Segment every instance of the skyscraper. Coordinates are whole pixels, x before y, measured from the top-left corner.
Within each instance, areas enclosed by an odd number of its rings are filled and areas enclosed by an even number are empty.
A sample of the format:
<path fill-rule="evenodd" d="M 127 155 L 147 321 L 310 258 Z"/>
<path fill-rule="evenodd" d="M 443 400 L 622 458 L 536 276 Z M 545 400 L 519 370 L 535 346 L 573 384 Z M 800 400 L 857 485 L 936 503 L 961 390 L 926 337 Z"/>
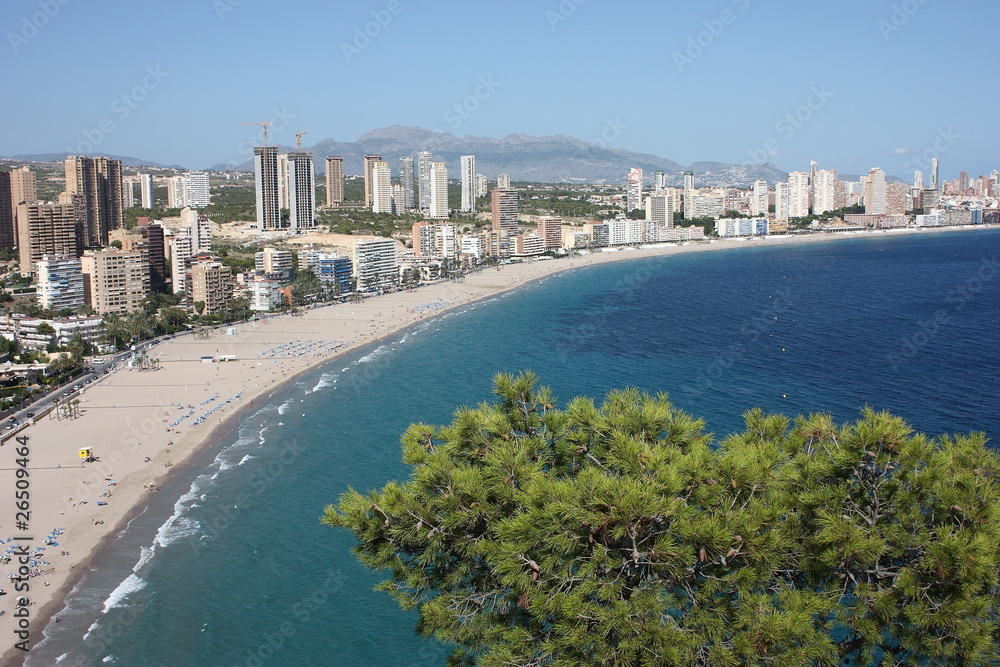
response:
<path fill-rule="evenodd" d="M 841 198 L 837 170 L 818 170 L 814 176 L 815 181 L 812 185 L 814 196 L 812 213 L 818 214 L 844 207 Z"/>
<path fill-rule="evenodd" d="M 775 187 L 775 219 L 779 221 L 785 221 L 789 220 L 789 188 L 788 183 L 776 182 Z"/>
<path fill-rule="evenodd" d="M 290 207 L 288 184 L 288 154 L 279 154 L 277 157 L 277 176 L 278 198 L 278 205 L 279 211 L 289 209 Z"/>
<path fill-rule="evenodd" d="M 278 167 L 277 162 L 278 150 L 276 146 L 254 147 L 254 158 L 257 224 L 260 231 L 274 230 L 281 228 L 280 213 L 278 203 Z"/>
<path fill-rule="evenodd" d="M 431 187 L 430 210 L 429 217 L 440 219 L 448 218 L 449 214 L 448 195 L 447 181 L 448 177 L 446 163 L 442 162 L 434 162 L 431 166 Z"/>
<path fill-rule="evenodd" d="M 13 198 L 11 192 L 11 176 L 10 172 L 0 171 L 0 249 L 9 250 L 13 249 L 16 245 L 15 210 L 16 206 L 12 205 Z"/>
<path fill-rule="evenodd" d="M 422 151 L 418 153 L 418 166 L 419 204 L 420 209 L 425 215 L 430 209 L 431 185 L 431 153 L 428 151 Z"/>
<path fill-rule="evenodd" d="M 287 187 L 289 202 L 289 224 L 292 229 L 311 229 L 315 227 L 315 178 L 313 160 L 313 155 L 311 151 L 302 151 L 287 153 Z"/>
<path fill-rule="evenodd" d="M 643 170 L 638 168 L 632 168 L 628 174 L 626 180 L 626 211 L 630 211 L 642 208 L 642 194 Z"/>
<path fill-rule="evenodd" d="M 475 160 L 475 156 L 471 155 L 460 156 L 461 186 L 461 206 L 460 210 L 463 212 L 475 212 L 475 183 L 476 179 Z"/>
<path fill-rule="evenodd" d="M 381 162 L 381 155 L 370 154 L 364 156 L 364 173 L 365 195 L 365 207 L 372 208 L 374 201 L 374 194 L 373 173 L 376 163 Z"/>
<path fill-rule="evenodd" d="M 142 208 L 148 209 L 152 208 L 154 199 L 152 177 L 150 174 L 138 174 L 138 179 L 140 187 L 140 204 Z"/>
<path fill-rule="evenodd" d="M 102 157 L 68 156 L 65 161 L 66 192 L 83 195 L 86 214 L 86 220 L 81 240 L 86 248 L 106 245 L 108 230 L 120 228 L 123 223 L 123 178 L 121 161 Z"/>
<path fill-rule="evenodd" d="M 553 216 L 542 216 L 538 218 L 536 235 L 542 239 L 544 250 L 552 250 L 562 248 L 562 218 Z"/>
<path fill-rule="evenodd" d="M 887 196 L 885 174 L 880 168 L 872 168 L 869 173 L 865 183 L 864 196 L 865 214 L 887 214 Z"/>
<path fill-rule="evenodd" d="M 691 220 L 694 216 L 694 174 L 690 171 L 685 171 L 683 178 L 683 197 L 684 219 Z"/>
<path fill-rule="evenodd" d="M 141 250 L 86 250 L 81 258 L 81 268 L 84 281 L 84 292 L 86 303 L 101 315 L 108 313 L 131 313 L 139 309 L 141 302 L 150 290 L 149 266 L 147 253 Z"/>
<path fill-rule="evenodd" d="M 412 210 L 415 205 L 414 164 L 412 157 L 408 156 L 400 157 L 400 183 L 402 187 L 403 195 L 403 208 L 407 210 Z"/>
<path fill-rule="evenodd" d="M 809 182 L 809 200 L 808 207 L 811 213 L 814 206 L 815 198 L 816 177 L 818 170 L 818 166 L 816 161 L 810 161 Z"/>
<path fill-rule="evenodd" d="M 38 203 L 35 174 L 26 166 L 10 171 L 11 187 L 11 201 L 12 205 L 15 209 L 21 203 L 32 205 Z"/>
<path fill-rule="evenodd" d="M 504 189 L 510 189 L 511 185 L 510 176 L 505 173 L 499 173 L 497 180 L 497 188 Z"/>
<path fill-rule="evenodd" d="M 787 177 L 789 205 L 789 209 L 788 214 L 790 218 L 794 218 L 805 217 L 809 215 L 810 193 L 810 185 L 809 174 L 804 172 L 790 172 Z"/>
<path fill-rule="evenodd" d="M 933 157 L 931 160 L 931 171 L 930 190 L 940 190 L 939 171 L 939 161 L 937 157 Z"/>
<path fill-rule="evenodd" d="M 372 205 L 371 210 L 376 213 L 393 213 L 392 201 L 391 174 L 389 164 L 383 161 L 376 161 L 372 167 Z"/>
<path fill-rule="evenodd" d="M 183 175 L 176 175 L 167 178 L 167 192 L 168 208 L 183 208 L 187 206 L 185 180 Z"/>
<path fill-rule="evenodd" d="M 506 232 L 512 236 L 518 233 L 518 192 L 513 189 L 507 189 L 495 188 L 492 193 L 491 205 L 492 211 L 492 230 Z"/>
<path fill-rule="evenodd" d="M 661 171 L 656 171 L 654 174 L 654 189 L 658 192 L 663 190 L 667 187 L 666 176 L 665 172 Z"/>
<path fill-rule="evenodd" d="M 209 176 L 207 172 L 201 171 L 191 171 L 184 174 L 184 185 L 186 205 L 198 208 L 203 208 L 210 205 L 211 201 L 210 192 Z"/>
<path fill-rule="evenodd" d="M 343 162 L 342 156 L 326 156 L 326 172 L 327 206 L 336 206 L 340 204 L 344 201 Z"/>
<path fill-rule="evenodd" d="M 924 186 L 923 181 L 923 172 L 919 170 L 914 171 L 913 184 L 914 188 L 922 190 Z"/>
<path fill-rule="evenodd" d="M 77 197 L 74 204 L 42 204 L 30 205 L 22 204 L 18 206 L 18 222 L 19 254 L 20 272 L 26 275 L 35 273 L 35 263 L 45 255 L 65 255 L 78 256 L 77 235 L 77 224 L 86 219 L 85 203 L 82 197 Z"/>
<path fill-rule="evenodd" d="M 958 188 L 960 196 L 966 194 L 970 184 L 968 171 L 962 170 L 960 173 L 958 181 Z"/>
<path fill-rule="evenodd" d="M 755 216 L 766 216 L 768 212 L 768 185 L 766 181 L 762 180 L 758 180 L 754 182 L 750 205 L 751 214 Z"/>

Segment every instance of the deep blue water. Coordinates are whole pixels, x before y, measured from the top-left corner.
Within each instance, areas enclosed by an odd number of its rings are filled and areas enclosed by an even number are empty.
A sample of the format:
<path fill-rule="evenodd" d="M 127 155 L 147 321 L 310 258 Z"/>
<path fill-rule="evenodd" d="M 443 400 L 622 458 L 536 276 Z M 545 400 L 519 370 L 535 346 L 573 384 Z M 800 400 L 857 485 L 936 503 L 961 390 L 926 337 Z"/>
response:
<path fill-rule="evenodd" d="M 1000 232 L 983 230 L 913 236 L 884 236 L 770 249 L 763 241 L 735 250 L 636 260 L 567 272 L 422 324 L 393 341 L 337 361 L 303 379 L 257 411 L 156 497 L 156 502 L 129 527 L 75 596 L 51 640 L 36 650 L 30 664 L 49 665 L 60 655 L 64 664 L 181 665 L 442 665 L 448 649 L 413 635 L 415 615 L 402 613 L 388 595 L 370 590 L 381 577 L 362 568 L 348 551 L 354 540 L 344 531 L 319 526 L 319 513 L 350 485 L 366 491 L 408 473 L 400 461 L 399 436 L 410 422 L 447 423 L 455 406 L 489 400 L 490 379 L 496 371 L 535 370 L 563 403 L 575 395 L 599 396 L 621 385 L 670 393 L 677 406 L 707 419 L 709 430 L 720 435 L 740 429 L 742 412 L 755 406 L 792 415 L 823 410 L 846 422 L 865 404 L 900 414 L 918 430 L 934 434 L 980 430 L 1000 440 Z"/>

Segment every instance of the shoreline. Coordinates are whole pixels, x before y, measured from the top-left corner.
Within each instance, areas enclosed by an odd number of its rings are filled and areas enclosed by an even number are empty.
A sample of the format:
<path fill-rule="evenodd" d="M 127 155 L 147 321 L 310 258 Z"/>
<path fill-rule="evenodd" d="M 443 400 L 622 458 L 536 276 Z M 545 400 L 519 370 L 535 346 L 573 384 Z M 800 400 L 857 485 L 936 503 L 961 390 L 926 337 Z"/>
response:
<path fill-rule="evenodd" d="M 32 451 L 32 529 L 38 545 L 39 535 L 53 528 L 66 528 L 59 540 L 72 555 L 54 556 L 48 547 L 44 556 L 53 566 L 41 576 L 31 579 L 31 647 L 44 640 L 44 630 L 65 606 L 65 598 L 83 581 L 91 564 L 111 548 L 119 532 L 146 509 L 147 485 L 157 486 L 193 467 L 216 441 L 235 429 L 252 408 L 263 406 L 277 393 L 306 374 L 354 352 L 379 345 L 419 323 L 464 306 L 495 297 L 554 274 L 610 262 L 725 249 L 795 245 L 851 238 L 884 238 L 911 233 L 984 230 L 998 227 L 978 225 L 973 227 L 841 232 L 744 240 L 723 239 L 713 243 L 678 244 L 595 253 L 580 257 L 531 262 L 484 269 L 457 283 L 445 282 L 371 298 L 362 303 L 321 306 L 296 317 L 287 315 L 235 326 L 238 332 L 231 336 L 218 331 L 210 339 L 196 340 L 192 333 L 159 343 L 149 354 L 162 358 L 161 371 L 121 370 L 88 387 L 81 417 L 65 423 L 44 418 L 21 433 L 28 436 Z M 125 497 L 119 509 L 117 499 L 101 509 L 72 500 L 87 482 L 80 477 L 93 468 L 116 481 L 113 490 L 100 483 L 93 485 Z M 345 344 L 317 355 L 260 356 L 277 347 L 302 346 L 305 333 Z M 215 410 L 227 410 L 209 429 L 190 428 L 186 418 L 181 429 L 161 427 L 186 405 L 192 408 L 191 417 L 207 407 L 212 420 Z M 77 443 L 95 441 L 95 454 L 110 461 L 85 466 L 71 465 Z M 7 615 L 0 618 L 0 629 L 5 637 L 14 637 L 13 591 L 0 598 Z M 241 361 L 203 364 L 199 356 L 223 349 L 236 353 Z M 27 655 L 8 644 L 0 658 L 2 664 L 21 664 Z M 13 439 L 0 448 L 0 467 L 6 471 L 13 467 Z M 124 415 L 127 427 L 118 439 L 119 448 L 107 453 L 114 436 L 113 418 Z M 64 451 L 42 451 L 38 441 L 58 442 Z M 5 539 L 14 532 L 0 520 L 0 534 Z M 107 523 L 93 524 L 94 518 L 109 514 Z M 39 586 L 42 580 L 53 579 L 52 585 Z M 38 460 L 51 465 L 35 469 Z M 128 399 L 139 399 L 138 405 L 127 404 Z M 173 454 L 160 468 L 165 454 Z"/>

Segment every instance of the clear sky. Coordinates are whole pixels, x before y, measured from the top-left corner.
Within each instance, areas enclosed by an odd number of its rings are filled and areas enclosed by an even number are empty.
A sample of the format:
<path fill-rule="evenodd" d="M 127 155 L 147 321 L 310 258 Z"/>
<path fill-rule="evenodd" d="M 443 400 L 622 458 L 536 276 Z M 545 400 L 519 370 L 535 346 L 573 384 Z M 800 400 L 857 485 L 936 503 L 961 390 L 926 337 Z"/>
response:
<path fill-rule="evenodd" d="M 274 141 L 290 145 L 297 130 L 308 130 L 304 146 L 326 138 L 351 142 L 369 130 L 396 124 L 482 136 L 563 134 L 678 161 L 772 162 L 785 171 L 807 170 L 809 161 L 855 175 L 876 166 L 909 181 L 915 167 L 929 175 L 929 157 L 939 156 L 944 180 L 965 169 L 974 177 L 1000 167 L 997 114 L 1000 76 L 1000 3 L 996 0 L 708 0 L 704 1 L 520 0 L 334 0 L 2 0 L 0 14 L 4 35 L 0 58 L 4 93 L 0 101 L 0 155 L 55 152 L 102 152 L 197 168 L 248 159 L 255 129 L 240 122 L 272 119 Z"/>

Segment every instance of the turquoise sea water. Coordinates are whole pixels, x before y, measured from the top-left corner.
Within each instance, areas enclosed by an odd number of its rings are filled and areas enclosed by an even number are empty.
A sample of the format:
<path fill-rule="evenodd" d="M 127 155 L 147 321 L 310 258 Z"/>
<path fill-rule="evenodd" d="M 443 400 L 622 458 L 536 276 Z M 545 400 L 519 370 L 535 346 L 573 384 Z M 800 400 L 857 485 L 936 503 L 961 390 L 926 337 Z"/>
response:
<path fill-rule="evenodd" d="M 304 377 L 258 409 L 159 494 L 87 576 L 47 641 L 33 652 L 28 665 L 442 665 L 449 649 L 413 635 L 415 615 L 400 612 L 391 597 L 370 590 L 381 577 L 362 568 L 348 551 L 354 540 L 344 531 L 319 526 L 318 517 L 350 484 L 365 491 L 408 473 L 400 461 L 399 436 L 410 422 L 446 423 L 456 405 L 487 400 L 493 373 L 532 368 L 563 403 L 575 395 L 599 395 L 621 385 L 668 391 L 677 405 L 708 420 L 709 430 L 721 435 L 740 428 L 742 411 L 755 406 L 791 414 L 826 410 L 842 421 L 853 419 L 864 404 L 895 412 L 928 434 L 980 430 L 1000 440 L 1000 232 L 984 230 L 913 236 L 880 236 L 781 248 L 758 242 L 737 250 L 643 259 L 566 272 L 491 300 L 448 313 Z"/>

